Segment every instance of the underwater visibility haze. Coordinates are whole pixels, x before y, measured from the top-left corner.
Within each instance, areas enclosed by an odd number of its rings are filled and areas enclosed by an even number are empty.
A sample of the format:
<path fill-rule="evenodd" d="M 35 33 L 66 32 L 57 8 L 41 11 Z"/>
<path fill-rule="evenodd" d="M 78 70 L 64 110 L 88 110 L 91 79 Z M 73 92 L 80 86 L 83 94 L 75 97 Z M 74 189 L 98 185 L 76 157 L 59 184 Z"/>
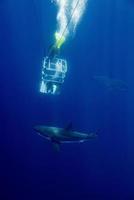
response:
<path fill-rule="evenodd" d="M 76 200 L 134 200 L 134 98 L 134 5 L 133 0 L 21 0 L 0 0 L 0 68 L 1 72 L 0 85 L 1 92 L 0 105 L 0 200 L 49 200 L 53 199 Z"/>

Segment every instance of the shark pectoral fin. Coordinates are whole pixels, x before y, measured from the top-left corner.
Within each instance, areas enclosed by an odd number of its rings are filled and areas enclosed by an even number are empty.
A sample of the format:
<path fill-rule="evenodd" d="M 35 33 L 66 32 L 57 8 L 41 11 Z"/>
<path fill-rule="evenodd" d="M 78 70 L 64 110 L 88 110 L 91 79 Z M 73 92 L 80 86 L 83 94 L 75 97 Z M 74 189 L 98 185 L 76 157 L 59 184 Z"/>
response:
<path fill-rule="evenodd" d="M 53 143 L 53 147 L 56 152 L 59 152 L 60 150 L 60 144 L 59 143 L 53 142 L 52 145 Z"/>
<path fill-rule="evenodd" d="M 66 128 L 65 126 L 65 131 L 71 131 L 72 129 L 72 122 L 68 124 Z"/>
<path fill-rule="evenodd" d="M 60 142 L 53 138 L 51 138 L 51 141 L 53 145 L 55 151 L 59 152 L 60 150 Z"/>

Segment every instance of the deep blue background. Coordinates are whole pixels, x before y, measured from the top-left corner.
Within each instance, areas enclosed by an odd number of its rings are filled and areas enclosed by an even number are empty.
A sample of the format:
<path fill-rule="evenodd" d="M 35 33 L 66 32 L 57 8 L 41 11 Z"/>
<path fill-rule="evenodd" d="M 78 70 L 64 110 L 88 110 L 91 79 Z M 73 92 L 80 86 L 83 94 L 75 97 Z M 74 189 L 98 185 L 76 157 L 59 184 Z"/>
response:
<path fill-rule="evenodd" d="M 0 200 L 32 200 L 36 199 L 41 200 L 59 199 L 102 200 L 117 200 L 121 199 L 134 200 L 134 101 L 134 0 L 89 0 L 88 6 L 74 37 L 68 40 L 63 49 L 63 54 L 68 61 L 68 73 L 60 96 L 46 96 L 39 93 L 39 87 L 42 59 L 48 46 L 53 42 L 53 35 L 56 28 L 56 7 L 48 0 L 1 0 L 0 3 Z M 60 154 L 54 152 L 49 142 L 44 140 L 33 131 L 33 126 L 41 123 L 63 127 L 72 120 L 74 129 L 85 132 L 96 131 L 99 137 L 93 141 L 86 142 L 82 144 L 68 144 L 62 145 Z M 94 75 L 102 75 L 114 77 L 127 82 L 128 86 L 128 92 L 116 91 L 109 91 L 98 85 L 92 78 Z"/>

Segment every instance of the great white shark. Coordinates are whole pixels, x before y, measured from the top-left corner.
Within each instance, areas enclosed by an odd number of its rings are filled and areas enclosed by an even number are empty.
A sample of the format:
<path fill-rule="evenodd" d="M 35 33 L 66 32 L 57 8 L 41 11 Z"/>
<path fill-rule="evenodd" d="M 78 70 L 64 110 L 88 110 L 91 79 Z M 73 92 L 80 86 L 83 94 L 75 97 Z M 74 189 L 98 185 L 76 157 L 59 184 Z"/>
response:
<path fill-rule="evenodd" d="M 83 133 L 75 131 L 72 130 L 72 123 L 70 123 L 67 127 L 63 128 L 54 127 L 50 126 L 40 125 L 35 126 L 34 129 L 39 135 L 51 141 L 55 149 L 58 151 L 60 150 L 60 144 L 66 142 L 83 142 L 93 138 L 96 138 L 96 133 L 89 133 L 91 134 Z"/>

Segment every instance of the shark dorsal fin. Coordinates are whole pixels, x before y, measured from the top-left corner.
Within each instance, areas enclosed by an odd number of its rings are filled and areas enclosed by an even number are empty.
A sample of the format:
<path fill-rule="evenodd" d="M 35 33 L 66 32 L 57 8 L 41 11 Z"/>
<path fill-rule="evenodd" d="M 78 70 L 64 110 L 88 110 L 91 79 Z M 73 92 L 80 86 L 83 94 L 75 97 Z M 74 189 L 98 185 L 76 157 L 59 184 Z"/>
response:
<path fill-rule="evenodd" d="M 65 131 L 71 131 L 72 129 L 72 122 L 70 122 L 67 126 L 66 128 L 65 126 Z"/>

